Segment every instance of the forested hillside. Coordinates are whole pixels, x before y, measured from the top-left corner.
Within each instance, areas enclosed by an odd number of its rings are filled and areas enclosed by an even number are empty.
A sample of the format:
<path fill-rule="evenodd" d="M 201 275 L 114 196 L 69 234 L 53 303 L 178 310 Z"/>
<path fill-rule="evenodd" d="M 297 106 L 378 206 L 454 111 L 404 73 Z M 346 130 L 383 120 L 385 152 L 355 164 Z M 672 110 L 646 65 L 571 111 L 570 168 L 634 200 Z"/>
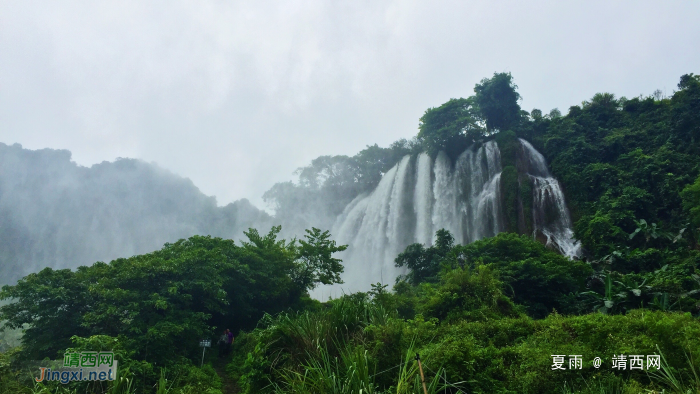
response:
<path fill-rule="evenodd" d="M 45 267 L 70 268 L 145 253 L 161 247 L 164 243 L 197 234 L 239 238 L 247 228 L 263 224 L 267 227 L 271 225 L 268 215 L 254 207 L 246 200 L 237 201 L 224 207 L 218 207 L 214 198 L 205 196 L 188 180 L 175 175 L 154 165 L 137 160 L 125 159 L 97 164 L 89 168 L 72 163 L 70 151 L 46 149 L 34 151 L 24 149 L 19 145 L 10 146 L 0 143 L 0 284 L 13 283 L 24 275 L 38 271 Z"/>
<path fill-rule="evenodd" d="M 610 93 L 597 94 L 591 100 L 570 108 L 568 116 L 551 119 L 537 116 L 522 133 L 540 146 L 551 164 L 552 170 L 567 188 L 567 194 L 576 222 L 576 233 L 594 257 L 601 257 L 623 246 L 664 248 L 667 235 L 677 236 L 681 230 L 690 231 L 699 224 L 696 217 L 691 224 L 690 210 L 697 201 L 693 198 L 692 186 L 684 193 L 685 188 L 697 181 L 700 170 L 700 87 L 697 76 L 684 75 L 679 84 L 679 90 L 670 98 L 641 97 L 629 99 L 623 98 L 617 99 Z M 630 240 L 629 236 L 642 226 L 642 233 Z M 652 223 L 656 223 L 656 237 L 651 233 Z"/>
<path fill-rule="evenodd" d="M 299 171 L 299 182 L 275 185 L 265 197 L 277 206 L 277 220 L 311 225 L 301 240 L 282 240 L 280 226 L 264 234 L 251 228 L 242 242 L 199 235 L 168 244 L 158 251 L 71 270 L 46 269 L 20 279 L 16 285 L 2 287 L 0 299 L 13 302 L 0 307 L 0 317 L 8 328 L 24 329 L 22 345 L 0 354 L 0 389 L 6 392 L 137 393 L 422 393 L 700 393 L 700 76 L 683 75 L 672 97 L 617 98 L 609 93 L 598 94 L 562 115 L 559 111 L 522 110 L 512 75 L 497 73 L 475 85 L 474 94 L 427 110 L 419 123 L 419 134 L 411 141 L 399 141 L 389 148 L 369 147 L 353 157 L 321 157 Z M 314 227 L 312 221 L 327 223 L 357 196 L 372 191 L 385 173 L 407 154 L 444 152 L 453 162 L 466 147 L 496 142 L 500 148 L 502 204 L 508 231 L 464 245 L 445 229 L 437 230 L 431 244 L 412 243 L 394 258 L 395 265 L 407 271 L 394 284 L 374 283 L 369 292 L 358 292 L 322 302 L 309 298 L 309 292 L 319 285 L 341 283 L 345 245 L 337 245 L 330 233 Z M 525 171 L 519 138 L 531 142 L 546 158 L 552 173 L 561 181 L 572 216 L 574 230 L 584 249 L 579 258 L 569 259 L 544 244 L 525 208 L 535 200 L 537 180 Z M 114 350 L 127 370 L 115 383 L 35 384 L 19 372 L 25 360 L 62 357 L 66 350 Z M 237 331 L 231 354 L 210 354 L 200 369 L 199 339 L 218 339 L 225 327 Z M 632 369 L 635 357 L 658 356 L 659 364 Z M 582 364 L 568 363 L 576 355 Z M 542 221 L 555 213 L 544 211 Z M 564 358 L 558 369 L 555 356 Z"/>

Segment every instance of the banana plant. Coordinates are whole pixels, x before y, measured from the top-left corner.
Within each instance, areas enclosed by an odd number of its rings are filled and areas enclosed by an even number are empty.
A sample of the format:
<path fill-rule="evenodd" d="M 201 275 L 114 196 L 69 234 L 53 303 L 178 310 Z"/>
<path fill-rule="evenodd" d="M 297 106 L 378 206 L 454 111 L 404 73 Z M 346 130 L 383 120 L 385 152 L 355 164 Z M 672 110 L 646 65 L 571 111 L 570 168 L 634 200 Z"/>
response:
<path fill-rule="evenodd" d="M 656 309 L 663 311 L 671 311 L 674 306 L 681 300 L 679 299 L 674 302 L 672 300 L 673 295 L 667 292 L 656 292 L 652 302 L 652 306 Z"/>
<path fill-rule="evenodd" d="M 629 236 L 630 240 L 634 238 L 638 233 L 642 233 L 645 238 L 645 242 L 647 242 L 651 239 L 657 239 L 661 237 L 669 239 L 672 239 L 669 233 L 663 231 L 658 228 L 656 222 L 649 225 L 645 219 L 641 219 L 638 221 L 634 221 L 637 227 Z"/>
<path fill-rule="evenodd" d="M 602 294 L 595 291 L 587 291 L 579 294 L 588 298 L 588 302 L 592 307 L 593 310 L 604 314 L 612 313 L 621 309 L 627 304 L 631 304 L 635 306 L 643 304 L 644 299 L 649 297 L 652 294 L 653 288 L 646 284 L 646 278 L 640 283 L 635 282 L 630 277 L 625 277 L 621 280 L 614 280 L 612 271 L 600 271 L 592 276 L 604 284 L 604 289 Z"/>
<path fill-rule="evenodd" d="M 645 239 L 645 244 L 649 242 L 652 239 L 656 239 L 663 238 L 672 241 L 672 243 L 676 243 L 682 239 L 683 235 L 687 228 L 687 225 L 681 229 L 675 235 L 671 232 L 661 230 L 655 222 L 649 225 L 645 219 L 640 219 L 639 221 L 633 220 L 638 227 L 628 236 L 631 241 L 637 234 L 641 233 Z"/>
<path fill-rule="evenodd" d="M 619 294 L 614 294 L 613 289 L 613 280 L 610 272 L 606 273 L 599 273 L 597 276 L 603 280 L 604 286 L 604 294 L 600 294 L 595 291 L 588 291 L 580 293 L 580 294 L 589 298 L 588 304 L 591 304 L 593 310 L 605 314 L 607 314 L 612 311 L 619 302 L 620 298 Z"/>
<path fill-rule="evenodd" d="M 653 287 L 645 284 L 647 280 L 646 277 L 641 283 L 637 283 L 629 278 L 626 278 L 622 281 L 616 281 L 615 283 L 619 284 L 622 288 L 622 292 L 618 294 L 628 300 L 637 300 L 642 301 L 644 295 L 648 295 L 653 291 Z"/>

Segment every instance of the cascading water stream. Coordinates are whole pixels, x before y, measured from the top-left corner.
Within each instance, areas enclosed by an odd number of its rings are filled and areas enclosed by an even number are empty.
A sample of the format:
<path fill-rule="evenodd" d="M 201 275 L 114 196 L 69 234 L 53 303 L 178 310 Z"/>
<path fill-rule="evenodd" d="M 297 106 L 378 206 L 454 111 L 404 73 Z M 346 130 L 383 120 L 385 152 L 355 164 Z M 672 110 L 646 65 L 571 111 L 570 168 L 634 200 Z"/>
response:
<path fill-rule="evenodd" d="M 437 156 L 434 167 L 434 173 L 435 179 L 433 185 L 433 192 L 435 203 L 433 209 L 431 235 L 435 230 L 443 228 L 451 232 L 456 240 L 462 240 L 461 221 L 462 212 L 458 211 L 457 204 L 460 191 L 455 185 L 458 179 L 452 172 L 452 166 L 450 160 L 444 152 L 440 152 Z"/>
<path fill-rule="evenodd" d="M 400 161 L 392 189 L 391 196 L 389 203 L 389 213 L 386 234 L 387 245 L 384 250 L 385 254 L 383 261 L 392 260 L 403 250 L 402 247 L 413 241 L 413 238 L 407 234 L 407 229 L 410 225 L 409 214 L 407 207 L 407 187 L 410 156 L 407 155 Z"/>
<path fill-rule="evenodd" d="M 431 160 L 429 155 L 425 153 L 421 153 L 417 159 L 416 168 L 416 181 L 414 193 L 414 213 L 416 217 L 416 223 L 415 238 L 416 242 L 423 244 L 427 246 L 432 244 L 432 212 L 433 196 L 431 188 L 432 180 L 431 174 L 432 166 Z"/>
<path fill-rule="evenodd" d="M 563 254 L 572 258 L 580 256 L 581 250 L 580 241 L 574 239 L 570 214 L 566 205 L 563 192 L 559 183 L 549 172 L 544 157 L 527 141 L 520 139 L 519 140 L 525 151 L 528 162 L 528 174 L 533 181 L 533 220 L 535 235 L 539 232 L 546 237 L 546 244 L 556 248 Z"/>
<path fill-rule="evenodd" d="M 456 173 L 459 184 L 458 188 L 465 191 L 461 199 L 464 213 L 466 213 L 463 243 L 469 243 L 487 237 L 494 236 L 503 230 L 503 220 L 500 207 L 501 196 L 500 189 L 501 159 L 497 144 L 493 141 L 489 141 L 481 148 L 475 151 L 470 149 L 463 153 L 457 161 Z"/>

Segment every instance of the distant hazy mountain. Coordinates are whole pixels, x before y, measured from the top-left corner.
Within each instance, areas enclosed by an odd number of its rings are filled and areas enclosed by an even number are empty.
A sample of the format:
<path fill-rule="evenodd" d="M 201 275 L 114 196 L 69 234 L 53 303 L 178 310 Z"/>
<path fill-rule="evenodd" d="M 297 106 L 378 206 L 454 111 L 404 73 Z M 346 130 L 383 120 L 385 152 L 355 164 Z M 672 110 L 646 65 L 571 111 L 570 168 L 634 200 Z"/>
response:
<path fill-rule="evenodd" d="M 176 175 L 155 165 L 132 159 L 119 159 L 114 162 L 105 162 L 86 168 L 71 161 L 71 153 L 66 150 L 28 150 L 17 144 L 10 146 L 0 143 L 0 284 L 12 283 L 22 276 L 46 267 L 69 268 L 145 253 L 161 248 L 164 243 L 197 234 L 239 239 L 246 228 L 257 227 L 266 232 L 272 223 L 270 216 L 243 199 L 222 207 L 217 207 L 215 198 L 204 195 L 190 180 Z"/>

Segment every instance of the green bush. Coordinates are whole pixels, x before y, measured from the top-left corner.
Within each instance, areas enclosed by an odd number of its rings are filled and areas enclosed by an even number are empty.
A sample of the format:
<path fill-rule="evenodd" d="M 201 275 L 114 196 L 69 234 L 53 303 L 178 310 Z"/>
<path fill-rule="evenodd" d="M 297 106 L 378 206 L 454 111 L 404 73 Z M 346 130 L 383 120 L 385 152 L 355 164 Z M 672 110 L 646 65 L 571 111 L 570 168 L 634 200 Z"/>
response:
<path fill-rule="evenodd" d="M 473 269 L 467 268 L 458 268 L 448 271 L 443 274 L 439 283 L 434 285 L 426 283 L 421 285 L 421 300 L 417 309 L 426 316 L 449 322 L 465 319 L 471 321 L 494 319 L 506 316 L 514 316 L 518 314 L 514 305 L 501 291 L 502 284 L 489 266 L 479 265 Z"/>
<path fill-rule="evenodd" d="M 257 329 L 237 341 L 239 355 L 231 364 L 244 362 L 242 367 L 232 365 L 228 368 L 231 374 L 239 378 L 246 392 L 260 392 L 283 377 L 291 377 L 304 371 L 304 366 L 321 366 L 314 364 L 324 357 L 337 358 L 347 351 L 346 346 L 351 340 L 362 336 L 365 328 L 369 326 L 384 325 L 389 319 L 389 314 L 382 306 L 371 302 L 365 293 L 356 293 L 328 302 L 325 309 L 318 311 L 307 311 L 295 313 L 281 313 L 275 316 L 267 315 L 262 319 Z"/>
<path fill-rule="evenodd" d="M 534 317 L 544 317 L 554 309 L 568 314 L 576 310 L 576 300 L 569 295 L 584 290 L 587 277 L 593 272 L 588 264 L 575 260 L 570 260 L 548 249 L 530 237 L 511 233 L 502 233 L 494 237 L 478 241 L 468 245 L 461 245 L 454 248 L 447 258 L 448 265 L 453 267 L 487 265 L 492 266 L 498 273 L 499 278 L 504 284 L 504 291 L 515 303 L 524 305 L 528 314 Z"/>
<path fill-rule="evenodd" d="M 615 355 L 645 355 L 658 354 L 657 345 L 673 369 L 688 382 L 694 377 L 685 354 L 697 362 L 700 358 L 700 321 L 687 314 L 640 310 L 635 310 L 624 316 L 594 314 L 566 317 L 554 313 L 542 321 L 525 317 L 473 322 L 464 320 L 450 324 L 441 324 L 430 330 L 431 334 L 416 342 L 418 349 L 425 358 L 427 367 L 434 371 L 443 366 L 448 382 L 464 382 L 460 385 L 468 393 L 548 393 L 562 390 L 566 385 L 580 389 L 594 382 L 622 379 L 630 387 L 640 384 L 647 388 L 658 387 L 643 371 L 613 371 L 611 358 Z M 583 369 L 577 370 L 552 370 L 552 355 L 582 355 Z M 374 330 L 374 338 L 380 339 L 388 337 L 384 331 L 403 334 L 398 342 L 405 343 L 416 334 L 407 328 L 412 323 L 406 322 L 402 328 L 388 326 Z M 592 366 L 593 357 L 601 357 L 603 365 L 599 370 Z"/>

